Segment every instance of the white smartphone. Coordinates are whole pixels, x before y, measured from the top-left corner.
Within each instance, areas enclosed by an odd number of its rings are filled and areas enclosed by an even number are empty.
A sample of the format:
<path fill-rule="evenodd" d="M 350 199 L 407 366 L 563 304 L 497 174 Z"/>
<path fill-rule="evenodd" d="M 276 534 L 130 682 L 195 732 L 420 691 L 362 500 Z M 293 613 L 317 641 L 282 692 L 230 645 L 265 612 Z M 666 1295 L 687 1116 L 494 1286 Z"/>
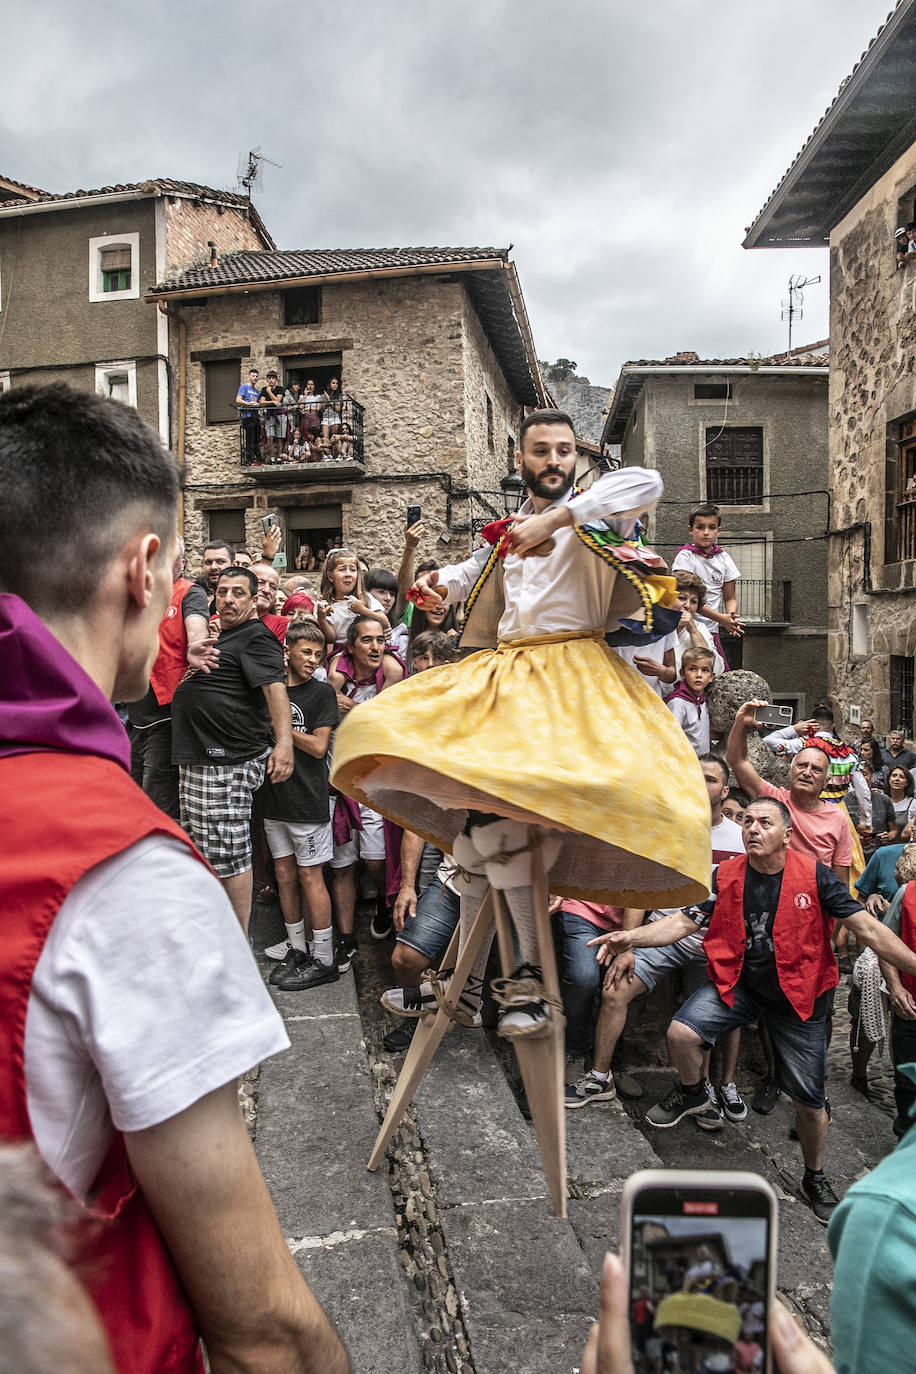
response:
<path fill-rule="evenodd" d="M 664 1374 L 678 1369 L 703 1374 L 727 1374 L 736 1369 L 772 1371 L 766 1324 L 775 1298 L 778 1204 L 773 1188 L 761 1177 L 749 1172 L 654 1170 L 635 1173 L 627 1180 L 622 1195 L 620 1225 L 621 1249 L 628 1276 L 631 1338 L 635 1374 Z"/>

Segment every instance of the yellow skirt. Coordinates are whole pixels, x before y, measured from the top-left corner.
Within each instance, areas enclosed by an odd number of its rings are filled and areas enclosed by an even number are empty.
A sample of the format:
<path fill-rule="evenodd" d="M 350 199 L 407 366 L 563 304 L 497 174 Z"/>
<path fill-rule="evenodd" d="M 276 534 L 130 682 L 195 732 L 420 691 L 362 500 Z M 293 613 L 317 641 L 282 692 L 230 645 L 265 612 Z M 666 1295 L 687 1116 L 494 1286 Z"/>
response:
<path fill-rule="evenodd" d="M 449 852 L 471 809 L 505 816 L 565 833 L 565 843 L 550 874 L 551 892 L 612 905 L 650 908 L 683 905 L 706 897 L 710 878 L 710 808 L 702 772 L 690 744 L 659 696 L 596 636 L 547 637 L 479 652 L 456 664 L 430 669 L 362 704 L 347 715 L 336 733 L 332 778 L 333 786 Z"/>

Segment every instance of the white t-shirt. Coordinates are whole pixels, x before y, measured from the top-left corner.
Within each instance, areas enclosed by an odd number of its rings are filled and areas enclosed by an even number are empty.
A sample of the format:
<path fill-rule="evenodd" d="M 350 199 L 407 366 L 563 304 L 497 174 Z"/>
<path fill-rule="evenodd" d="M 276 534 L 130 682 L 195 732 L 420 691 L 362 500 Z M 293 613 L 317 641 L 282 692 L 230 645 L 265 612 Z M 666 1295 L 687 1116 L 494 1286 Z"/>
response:
<path fill-rule="evenodd" d="M 152 835 L 91 870 L 73 887 L 56 917 L 36 967 L 28 1002 L 25 1038 L 25 1069 L 28 1110 L 37 1147 L 52 1170 L 77 1197 L 84 1198 L 104 1158 L 113 1130 L 138 1131 L 167 1120 L 268 1057 L 289 1047 L 286 1031 L 256 968 L 248 942 L 219 881 L 174 838 Z"/>
<path fill-rule="evenodd" d="M 356 618 L 356 613 L 349 609 L 351 603 L 355 595 L 331 602 L 327 619 L 335 629 L 335 646 L 345 645 L 349 627 Z M 380 602 L 370 592 L 365 603 L 373 613 L 384 615 L 384 610 Z"/>
<path fill-rule="evenodd" d="M 713 621 L 703 620 L 698 615 L 695 619 L 695 625 L 699 633 L 715 656 L 714 667 L 714 673 L 717 677 L 726 671 L 726 666 L 722 657 L 716 649 L 712 637 Z M 675 636 L 675 664 L 679 678 L 684 653 L 693 645 L 688 629 L 684 629 L 677 632 Z M 676 683 L 666 690 L 675 689 Z"/>
<path fill-rule="evenodd" d="M 638 672 L 643 681 L 661 697 L 676 684 L 665 684 L 660 678 L 642 674 L 633 662 L 637 655 L 662 663 L 667 650 L 676 650 L 677 633 L 673 632 L 646 646 L 634 645 L 610 645 L 616 654 Z"/>
<path fill-rule="evenodd" d="M 705 701 L 698 706 L 682 697 L 670 696 L 666 703 L 698 756 L 708 753 L 710 748 L 710 728 L 708 708 Z"/>
<path fill-rule="evenodd" d="M 741 573 L 731 556 L 724 550 L 709 557 L 702 556 L 689 549 L 684 549 L 677 553 L 672 564 L 672 573 L 678 570 L 686 570 L 699 577 L 706 588 L 706 603 L 712 610 L 722 611 L 723 587 L 726 582 L 740 580 Z M 716 622 L 711 622 L 698 611 L 696 618 L 698 622 L 705 620 L 717 629 Z"/>

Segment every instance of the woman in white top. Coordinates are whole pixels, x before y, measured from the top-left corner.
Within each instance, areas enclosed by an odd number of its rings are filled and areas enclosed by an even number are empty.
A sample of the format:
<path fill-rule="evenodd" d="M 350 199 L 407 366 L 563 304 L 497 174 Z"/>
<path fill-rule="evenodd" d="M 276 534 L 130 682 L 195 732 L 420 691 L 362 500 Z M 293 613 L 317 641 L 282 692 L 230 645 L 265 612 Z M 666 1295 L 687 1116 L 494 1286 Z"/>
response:
<path fill-rule="evenodd" d="M 342 395 L 339 378 L 333 376 L 329 381 L 326 396 L 326 404 L 322 412 L 322 435 L 327 440 L 330 436 L 331 430 L 337 431 L 341 424 L 341 409 Z"/>
<path fill-rule="evenodd" d="M 912 837 L 914 821 L 916 817 L 916 797 L 914 797 L 914 781 L 909 771 L 901 766 L 895 766 L 890 769 L 887 781 L 887 791 L 894 809 L 895 819 L 901 831 L 900 840 L 904 843 L 908 843 Z"/>
<path fill-rule="evenodd" d="M 305 388 L 300 400 L 300 407 L 303 413 L 304 427 L 308 436 L 315 434 L 319 431 L 321 422 L 321 414 L 328 398 L 324 392 L 317 393 L 314 379 L 310 378 L 306 382 Z"/>

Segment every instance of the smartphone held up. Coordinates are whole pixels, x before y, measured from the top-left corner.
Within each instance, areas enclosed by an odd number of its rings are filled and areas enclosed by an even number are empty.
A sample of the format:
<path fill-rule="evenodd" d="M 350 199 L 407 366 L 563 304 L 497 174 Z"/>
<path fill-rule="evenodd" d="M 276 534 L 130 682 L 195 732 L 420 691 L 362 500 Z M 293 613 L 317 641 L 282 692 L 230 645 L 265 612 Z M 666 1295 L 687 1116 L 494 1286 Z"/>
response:
<path fill-rule="evenodd" d="M 622 1195 L 620 1235 L 628 1277 L 633 1366 L 637 1374 L 728 1374 L 770 1370 L 766 1323 L 774 1301 L 777 1236 L 777 1199 L 768 1182 L 753 1173 L 737 1172 L 661 1170 L 636 1173 L 627 1182 Z"/>

